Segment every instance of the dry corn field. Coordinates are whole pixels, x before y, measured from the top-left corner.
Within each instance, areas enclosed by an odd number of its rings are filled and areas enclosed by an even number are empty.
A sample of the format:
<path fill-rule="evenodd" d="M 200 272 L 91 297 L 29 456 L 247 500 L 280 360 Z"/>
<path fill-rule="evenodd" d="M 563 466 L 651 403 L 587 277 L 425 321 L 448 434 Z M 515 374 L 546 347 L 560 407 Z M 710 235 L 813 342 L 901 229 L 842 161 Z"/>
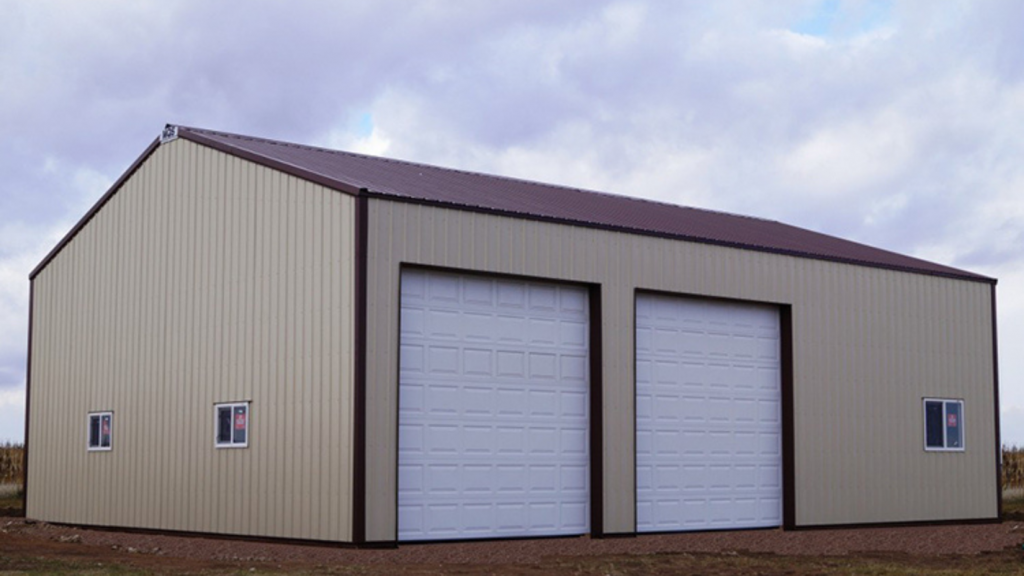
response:
<path fill-rule="evenodd" d="M 1004 446 L 1002 452 L 1003 456 L 1002 471 L 1002 486 L 1004 493 L 1020 494 L 1024 494 L 1024 447 L 1010 446 Z"/>
<path fill-rule="evenodd" d="M 0 443 L 0 485 L 5 484 L 14 484 L 20 486 L 23 482 L 23 458 L 24 448 L 22 444 Z"/>

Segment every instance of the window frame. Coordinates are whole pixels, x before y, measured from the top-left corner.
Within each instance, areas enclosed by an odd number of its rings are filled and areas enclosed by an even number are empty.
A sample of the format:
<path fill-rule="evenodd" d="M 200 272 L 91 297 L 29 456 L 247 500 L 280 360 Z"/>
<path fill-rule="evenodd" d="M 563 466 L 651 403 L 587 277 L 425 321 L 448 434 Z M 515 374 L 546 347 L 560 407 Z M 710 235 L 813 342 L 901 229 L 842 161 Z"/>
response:
<path fill-rule="evenodd" d="M 235 402 L 220 402 L 214 404 L 214 447 L 217 449 L 243 449 L 249 446 L 251 426 L 251 401 L 237 401 Z M 234 428 L 232 426 L 232 438 L 230 442 L 221 442 L 219 439 L 219 416 L 221 409 L 230 409 L 233 420 L 234 409 L 242 406 L 245 410 L 245 438 L 244 442 L 235 442 L 233 432 Z"/>
<path fill-rule="evenodd" d="M 105 411 L 96 411 L 87 413 L 87 418 L 86 443 L 88 452 L 107 452 L 112 450 L 113 446 L 114 429 L 113 420 L 114 411 L 109 410 Z M 94 418 L 98 418 L 100 427 L 97 439 L 98 443 L 95 447 L 92 443 L 92 423 Z M 103 436 L 102 425 L 103 417 L 109 417 L 109 425 L 108 442 L 107 446 L 103 446 Z"/>
<path fill-rule="evenodd" d="M 922 399 L 923 430 L 924 432 L 924 448 L 926 452 L 965 452 L 966 442 L 964 422 L 964 400 L 959 398 L 945 398 L 927 397 Z M 929 402 L 939 402 L 942 406 L 942 414 L 943 446 L 939 447 L 932 447 L 928 445 L 928 420 L 927 407 Z M 951 404 L 957 404 L 959 407 L 959 420 L 958 425 L 960 436 L 960 447 L 950 447 L 949 445 L 947 420 L 948 416 L 947 406 Z"/>

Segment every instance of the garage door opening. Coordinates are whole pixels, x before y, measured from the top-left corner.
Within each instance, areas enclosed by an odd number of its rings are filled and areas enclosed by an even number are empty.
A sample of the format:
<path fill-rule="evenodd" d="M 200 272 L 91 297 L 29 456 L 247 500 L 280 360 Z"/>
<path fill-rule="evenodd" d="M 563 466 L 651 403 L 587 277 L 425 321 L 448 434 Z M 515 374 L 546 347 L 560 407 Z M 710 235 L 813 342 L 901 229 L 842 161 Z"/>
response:
<path fill-rule="evenodd" d="M 399 395 L 398 532 L 400 541 L 584 534 L 589 531 L 589 314 L 587 289 L 576 286 L 416 269 L 402 271 Z"/>
<path fill-rule="evenodd" d="M 638 294 L 636 301 L 637 531 L 648 532 L 777 527 L 783 524 L 780 311 L 774 306 L 654 294 Z"/>

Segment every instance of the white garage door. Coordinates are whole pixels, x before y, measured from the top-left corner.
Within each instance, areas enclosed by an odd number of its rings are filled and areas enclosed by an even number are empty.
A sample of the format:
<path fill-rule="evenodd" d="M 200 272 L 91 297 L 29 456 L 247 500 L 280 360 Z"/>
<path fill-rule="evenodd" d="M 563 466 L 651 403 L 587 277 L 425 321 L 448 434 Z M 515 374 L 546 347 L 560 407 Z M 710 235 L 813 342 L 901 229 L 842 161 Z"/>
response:
<path fill-rule="evenodd" d="M 588 422 L 588 302 L 585 288 L 430 271 L 408 270 L 402 273 L 399 423 L 398 538 L 405 541 L 543 535 L 583 534 L 589 531 Z"/>
<path fill-rule="evenodd" d="M 779 309 L 773 307 L 655 295 L 639 295 L 636 302 L 637 434 L 637 529 L 642 532 L 767 527 L 782 525 L 780 348 Z"/>

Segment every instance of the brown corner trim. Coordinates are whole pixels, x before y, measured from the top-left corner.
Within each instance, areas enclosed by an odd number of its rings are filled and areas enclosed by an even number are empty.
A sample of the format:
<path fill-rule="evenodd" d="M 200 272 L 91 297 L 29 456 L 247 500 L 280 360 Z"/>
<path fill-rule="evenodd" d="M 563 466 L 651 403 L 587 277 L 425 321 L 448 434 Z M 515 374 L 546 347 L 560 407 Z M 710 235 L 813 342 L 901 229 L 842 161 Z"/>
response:
<path fill-rule="evenodd" d="M 1001 474 L 1002 460 L 1001 430 L 999 398 L 999 375 L 998 352 L 997 314 L 996 299 L 996 284 L 991 284 L 991 312 L 992 334 L 993 377 L 994 425 L 995 429 L 996 473 L 995 477 L 997 500 L 997 517 L 1002 519 L 1003 513 L 1002 482 Z"/>
<path fill-rule="evenodd" d="M 782 464 L 783 486 L 783 528 L 787 530 L 792 529 L 796 526 L 795 477 L 795 436 L 794 375 L 792 305 L 781 305 L 779 308 L 780 320 L 781 401 L 782 421 Z"/>
<path fill-rule="evenodd" d="M 189 130 L 183 127 L 179 127 L 178 137 L 202 145 L 212 148 L 221 152 L 263 165 L 280 171 L 338 191 L 355 196 L 359 196 L 363 193 L 360 188 L 303 168 L 253 152 L 224 144 L 216 140 Z"/>
<path fill-rule="evenodd" d="M 364 195 L 360 195 L 355 198 L 355 262 L 354 343 L 353 440 L 353 511 L 352 516 L 353 524 L 352 534 L 355 544 L 364 544 L 366 540 L 366 371 L 367 345 L 367 274 L 368 252 L 368 198 Z"/>
<path fill-rule="evenodd" d="M 915 527 L 995 524 L 1003 522 L 998 516 L 994 518 L 980 518 L 937 520 L 903 521 L 868 523 L 834 524 L 800 525 L 789 529 L 797 531 L 822 530 L 839 530 L 873 528 L 911 528 Z"/>
<path fill-rule="evenodd" d="M 157 137 L 115 182 L 107 191 L 40 262 L 29 274 L 29 280 L 34 279 L 49 263 L 79 232 L 113 196 L 120 188 L 139 168 L 161 144 Z"/>
<path fill-rule="evenodd" d="M 30 279 L 28 331 L 26 374 L 26 389 L 25 412 L 23 447 L 22 478 L 23 482 L 22 493 L 22 508 L 27 514 L 29 489 L 29 437 L 31 410 L 31 379 L 34 300 L 34 281 Z"/>
<path fill-rule="evenodd" d="M 603 480 L 604 474 L 603 451 L 603 386 L 602 309 L 600 285 L 590 285 L 588 289 L 589 317 L 589 342 L 590 400 L 589 404 L 590 434 L 589 442 L 590 460 L 591 533 L 593 537 L 604 538 L 603 513 L 603 501 L 604 495 Z"/>

